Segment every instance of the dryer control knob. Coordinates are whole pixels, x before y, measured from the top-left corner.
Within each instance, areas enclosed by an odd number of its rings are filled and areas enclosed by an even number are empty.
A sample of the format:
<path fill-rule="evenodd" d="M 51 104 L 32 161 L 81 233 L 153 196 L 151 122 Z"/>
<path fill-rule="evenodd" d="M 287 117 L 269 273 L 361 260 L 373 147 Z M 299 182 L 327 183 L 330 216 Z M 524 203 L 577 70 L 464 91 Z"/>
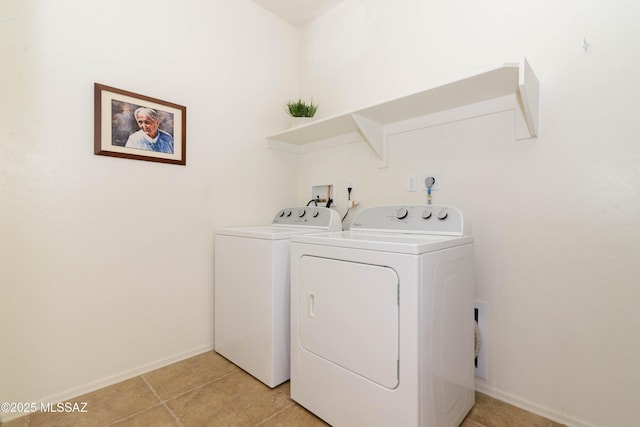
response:
<path fill-rule="evenodd" d="M 279 213 L 279 217 L 284 217 L 285 215 L 285 211 L 283 210 Z"/>
<path fill-rule="evenodd" d="M 427 209 L 425 209 L 422 214 L 422 218 L 426 220 L 432 217 L 432 213 L 431 210 Z"/>
<path fill-rule="evenodd" d="M 437 217 L 438 217 L 439 220 L 443 220 L 447 218 L 448 214 L 448 213 L 446 209 L 441 209 L 438 213 Z"/>
<path fill-rule="evenodd" d="M 403 207 L 396 211 L 396 218 L 399 219 L 403 219 L 407 217 L 408 213 L 408 212 L 407 208 Z"/>
<path fill-rule="evenodd" d="M 306 212 L 304 208 L 303 209 L 299 209 L 297 213 L 298 217 L 304 217 L 304 216 Z"/>
<path fill-rule="evenodd" d="M 290 217 L 292 213 L 291 210 L 287 210 L 284 212 L 286 217 Z"/>

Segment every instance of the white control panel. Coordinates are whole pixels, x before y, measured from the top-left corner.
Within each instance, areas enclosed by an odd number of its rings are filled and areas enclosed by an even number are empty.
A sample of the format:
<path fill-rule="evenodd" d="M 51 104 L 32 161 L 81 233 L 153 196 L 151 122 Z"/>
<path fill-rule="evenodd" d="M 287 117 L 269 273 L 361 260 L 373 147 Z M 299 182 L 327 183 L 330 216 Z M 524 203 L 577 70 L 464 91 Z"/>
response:
<path fill-rule="evenodd" d="M 306 207 L 300 207 L 286 208 L 279 211 L 275 216 L 272 222 L 272 225 L 292 227 L 292 226 L 315 227 L 333 231 L 337 230 L 341 230 L 341 223 L 340 218 L 337 212 L 329 208 L 323 207 L 310 206 Z"/>
<path fill-rule="evenodd" d="M 399 205 L 397 206 L 384 206 L 367 208 L 359 213 L 351 224 L 351 230 L 388 231 L 406 233 L 445 235 L 461 236 L 465 235 L 464 221 L 462 213 L 459 209 L 453 207 L 440 205 Z"/>

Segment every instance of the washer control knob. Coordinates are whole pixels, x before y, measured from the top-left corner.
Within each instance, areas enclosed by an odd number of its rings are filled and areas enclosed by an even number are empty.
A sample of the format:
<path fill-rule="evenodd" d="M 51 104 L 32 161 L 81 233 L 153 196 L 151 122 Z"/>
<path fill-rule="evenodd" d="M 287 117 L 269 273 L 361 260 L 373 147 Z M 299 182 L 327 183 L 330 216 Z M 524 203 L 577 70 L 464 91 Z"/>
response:
<path fill-rule="evenodd" d="M 408 211 L 406 207 L 402 207 L 396 211 L 396 218 L 399 219 L 403 219 L 407 217 L 408 213 Z"/>
<path fill-rule="evenodd" d="M 446 209 L 442 209 L 438 212 L 437 216 L 439 220 L 444 220 L 447 218 L 448 214 L 447 210 Z"/>
<path fill-rule="evenodd" d="M 422 218 L 426 220 L 432 217 L 432 213 L 430 209 L 425 209 L 422 214 Z"/>
<path fill-rule="evenodd" d="M 281 212 L 280 210 L 279 217 L 283 217 L 285 216 L 285 212 L 283 209 Z"/>
<path fill-rule="evenodd" d="M 319 210 L 318 209 L 314 209 L 311 214 L 315 219 L 316 216 L 317 218 L 319 214 Z"/>
<path fill-rule="evenodd" d="M 299 209 L 297 213 L 297 216 L 301 218 L 304 217 L 304 216 L 306 212 L 304 208 L 300 209 Z"/>
<path fill-rule="evenodd" d="M 290 217 L 292 213 L 291 210 L 287 210 L 284 212 L 286 217 Z"/>

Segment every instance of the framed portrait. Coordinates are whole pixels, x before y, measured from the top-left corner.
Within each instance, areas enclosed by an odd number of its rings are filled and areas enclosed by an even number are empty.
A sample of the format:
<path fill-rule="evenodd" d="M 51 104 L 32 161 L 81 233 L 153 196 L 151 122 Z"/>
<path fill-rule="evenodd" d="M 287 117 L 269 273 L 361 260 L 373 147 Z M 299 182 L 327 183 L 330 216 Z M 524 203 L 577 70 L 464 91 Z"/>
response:
<path fill-rule="evenodd" d="M 186 165 L 186 107 L 166 101 L 95 83 L 94 88 L 94 154 L 108 156 L 182 165 Z"/>

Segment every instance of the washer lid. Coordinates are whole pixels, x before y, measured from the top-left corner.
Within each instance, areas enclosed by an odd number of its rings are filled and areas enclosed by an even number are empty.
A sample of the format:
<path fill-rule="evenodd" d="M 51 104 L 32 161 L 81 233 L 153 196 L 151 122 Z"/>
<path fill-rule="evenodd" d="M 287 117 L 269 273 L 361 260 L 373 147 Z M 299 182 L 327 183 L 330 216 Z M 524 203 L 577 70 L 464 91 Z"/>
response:
<path fill-rule="evenodd" d="M 275 240 L 289 239 L 294 235 L 305 234 L 317 232 L 326 232 L 325 229 L 312 228 L 294 227 L 270 226 L 255 226 L 253 227 L 237 227 L 225 228 L 217 230 L 215 234 L 239 237 L 260 239 Z"/>
<path fill-rule="evenodd" d="M 303 235 L 291 236 L 292 243 L 302 243 L 326 246 L 352 248 L 357 249 L 410 254 L 420 254 L 472 243 L 474 238 L 470 236 L 449 236 L 384 232 L 362 231 L 348 231 L 344 232 L 326 232 L 309 235 Z"/>

